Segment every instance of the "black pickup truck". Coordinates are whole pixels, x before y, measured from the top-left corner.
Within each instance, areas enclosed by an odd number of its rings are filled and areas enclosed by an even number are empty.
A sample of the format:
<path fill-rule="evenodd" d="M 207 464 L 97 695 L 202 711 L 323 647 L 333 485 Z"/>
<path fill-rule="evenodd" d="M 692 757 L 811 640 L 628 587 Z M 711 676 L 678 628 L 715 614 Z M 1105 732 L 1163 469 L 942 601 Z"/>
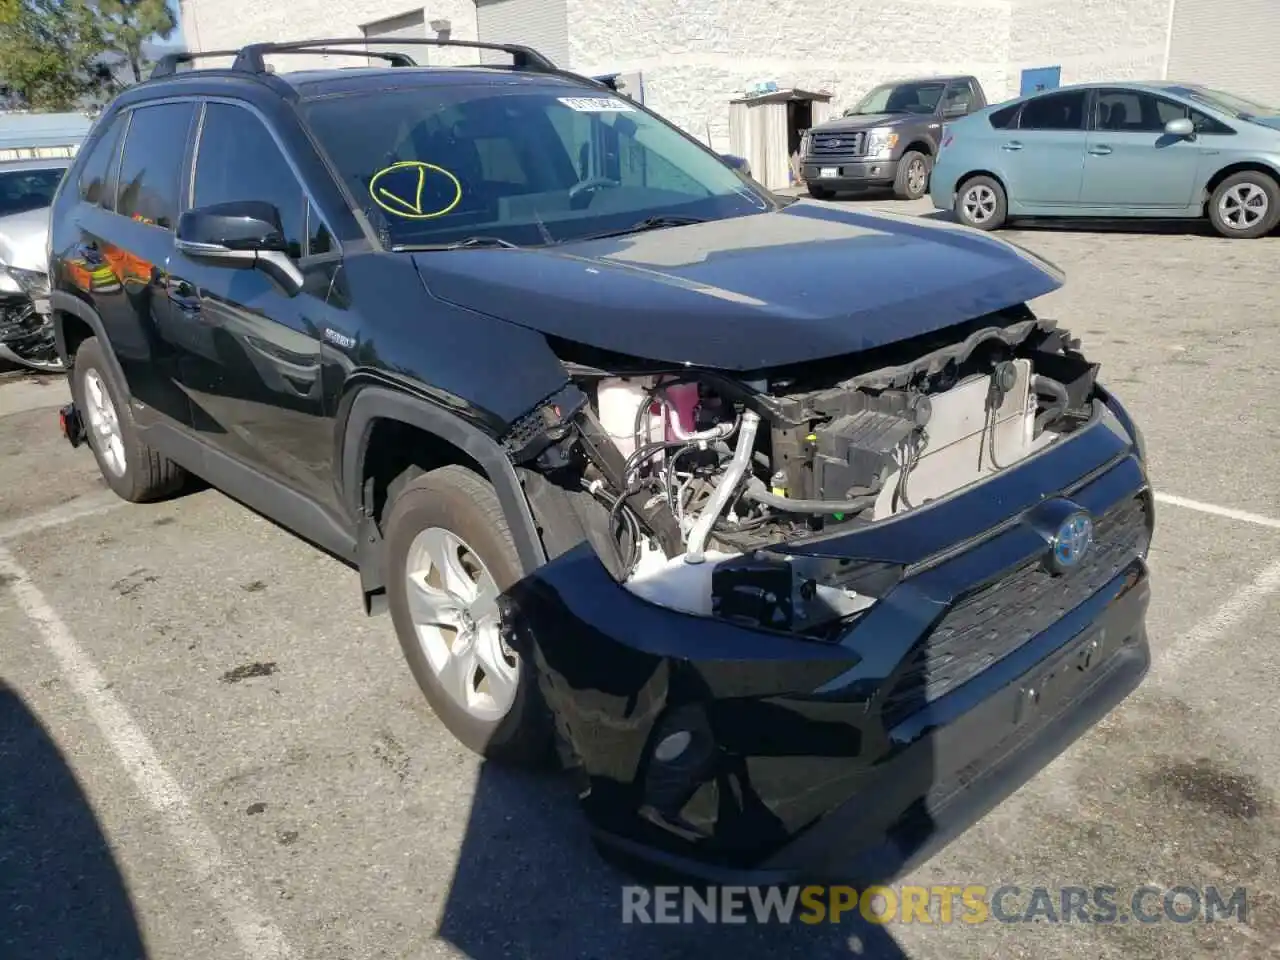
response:
<path fill-rule="evenodd" d="M 926 193 L 943 121 L 967 115 L 988 105 L 985 94 L 976 76 L 946 76 L 894 81 L 875 87 L 839 118 L 815 126 L 804 135 L 801 146 L 802 175 L 811 196 L 828 200 L 841 190 L 891 187 L 898 199 L 918 199 Z"/>

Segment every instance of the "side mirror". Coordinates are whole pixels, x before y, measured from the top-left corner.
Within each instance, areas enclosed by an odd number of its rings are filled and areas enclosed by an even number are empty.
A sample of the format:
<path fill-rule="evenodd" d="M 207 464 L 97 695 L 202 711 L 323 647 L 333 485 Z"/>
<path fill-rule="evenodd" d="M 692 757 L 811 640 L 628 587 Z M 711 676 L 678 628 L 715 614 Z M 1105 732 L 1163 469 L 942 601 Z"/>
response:
<path fill-rule="evenodd" d="M 943 117 L 959 117 L 967 115 L 969 111 L 969 104 L 961 101 L 959 102 L 953 102 L 945 105 L 943 109 Z"/>
<path fill-rule="evenodd" d="M 721 158 L 725 163 L 747 176 L 751 175 L 749 162 L 744 158 L 739 156 L 728 154 L 720 154 Z"/>
<path fill-rule="evenodd" d="M 189 258 L 233 266 L 257 268 L 269 275 L 292 297 L 300 292 L 305 280 L 290 257 L 279 212 L 272 204 L 255 201 L 236 201 L 212 205 L 185 212 L 179 219 L 175 239 L 175 248 Z"/>
<path fill-rule="evenodd" d="M 1179 118 L 1168 121 L 1164 128 L 1164 132 L 1168 135 L 1178 137 L 1190 137 L 1195 135 L 1194 126 L 1192 122 L 1189 118 Z"/>

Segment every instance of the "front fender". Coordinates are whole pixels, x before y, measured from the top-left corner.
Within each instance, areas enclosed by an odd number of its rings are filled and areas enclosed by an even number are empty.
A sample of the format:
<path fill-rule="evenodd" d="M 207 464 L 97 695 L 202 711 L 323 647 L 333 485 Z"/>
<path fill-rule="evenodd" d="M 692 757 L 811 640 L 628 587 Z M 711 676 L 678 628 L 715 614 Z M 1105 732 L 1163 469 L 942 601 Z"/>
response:
<path fill-rule="evenodd" d="M 543 565 L 546 555 L 531 508 L 514 467 L 498 441 L 461 417 L 428 401 L 392 387 L 371 385 L 360 387 L 343 406 L 347 408 L 340 453 L 341 492 L 344 504 L 357 525 L 364 527 L 376 518 L 365 517 L 361 479 L 365 454 L 374 422 L 383 418 L 399 421 L 421 429 L 453 445 L 475 461 L 483 469 L 501 504 L 525 574 Z M 364 534 L 358 545 L 358 552 L 369 548 Z"/>

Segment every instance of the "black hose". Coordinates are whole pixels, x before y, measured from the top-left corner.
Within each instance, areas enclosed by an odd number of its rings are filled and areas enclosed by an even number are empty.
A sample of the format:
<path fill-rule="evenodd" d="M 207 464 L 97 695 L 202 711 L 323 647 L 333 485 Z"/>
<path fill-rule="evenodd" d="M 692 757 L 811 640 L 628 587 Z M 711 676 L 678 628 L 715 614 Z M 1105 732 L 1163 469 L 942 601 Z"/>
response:
<path fill-rule="evenodd" d="M 849 501 L 803 500 L 774 495 L 769 492 L 762 481 L 754 477 L 748 480 L 743 496 L 762 504 L 784 512 L 809 514 L 856 513 L 873 506 L 876 502 L 877 496 L 868 491 L 869 495 L 859 497 Z"/>
<path fill-rule="evenodd" d="M 1038 395 L 1050 395 L 1057 401 L 1056 406 L 1046 410 L 1035 418 L 1034 427 L 1037 435 L 1042 431 L 1048 423 L 1062 416 L 1070 407 L 1070 399 L 1066 387 L 1058 381 L 1043 375 L 1035 375 L 1032 379 L 1032 387 Z"/>

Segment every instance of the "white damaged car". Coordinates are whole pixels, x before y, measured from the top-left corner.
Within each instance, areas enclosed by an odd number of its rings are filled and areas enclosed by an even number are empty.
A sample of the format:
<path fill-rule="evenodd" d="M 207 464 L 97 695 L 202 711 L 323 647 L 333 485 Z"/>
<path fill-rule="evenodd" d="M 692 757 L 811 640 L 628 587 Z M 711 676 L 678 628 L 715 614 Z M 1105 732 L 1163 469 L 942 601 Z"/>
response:
<path fill-rule="evenodd" d="M 55 193 L 72 160 L 66 158 L 19 160 L 0 163 L 0 361 L 8 361 L 30 368 L 55 371 L 63 369 L 55 348 L 49 306 L 49 286 L 47 259 L 49 212 Z"/>

